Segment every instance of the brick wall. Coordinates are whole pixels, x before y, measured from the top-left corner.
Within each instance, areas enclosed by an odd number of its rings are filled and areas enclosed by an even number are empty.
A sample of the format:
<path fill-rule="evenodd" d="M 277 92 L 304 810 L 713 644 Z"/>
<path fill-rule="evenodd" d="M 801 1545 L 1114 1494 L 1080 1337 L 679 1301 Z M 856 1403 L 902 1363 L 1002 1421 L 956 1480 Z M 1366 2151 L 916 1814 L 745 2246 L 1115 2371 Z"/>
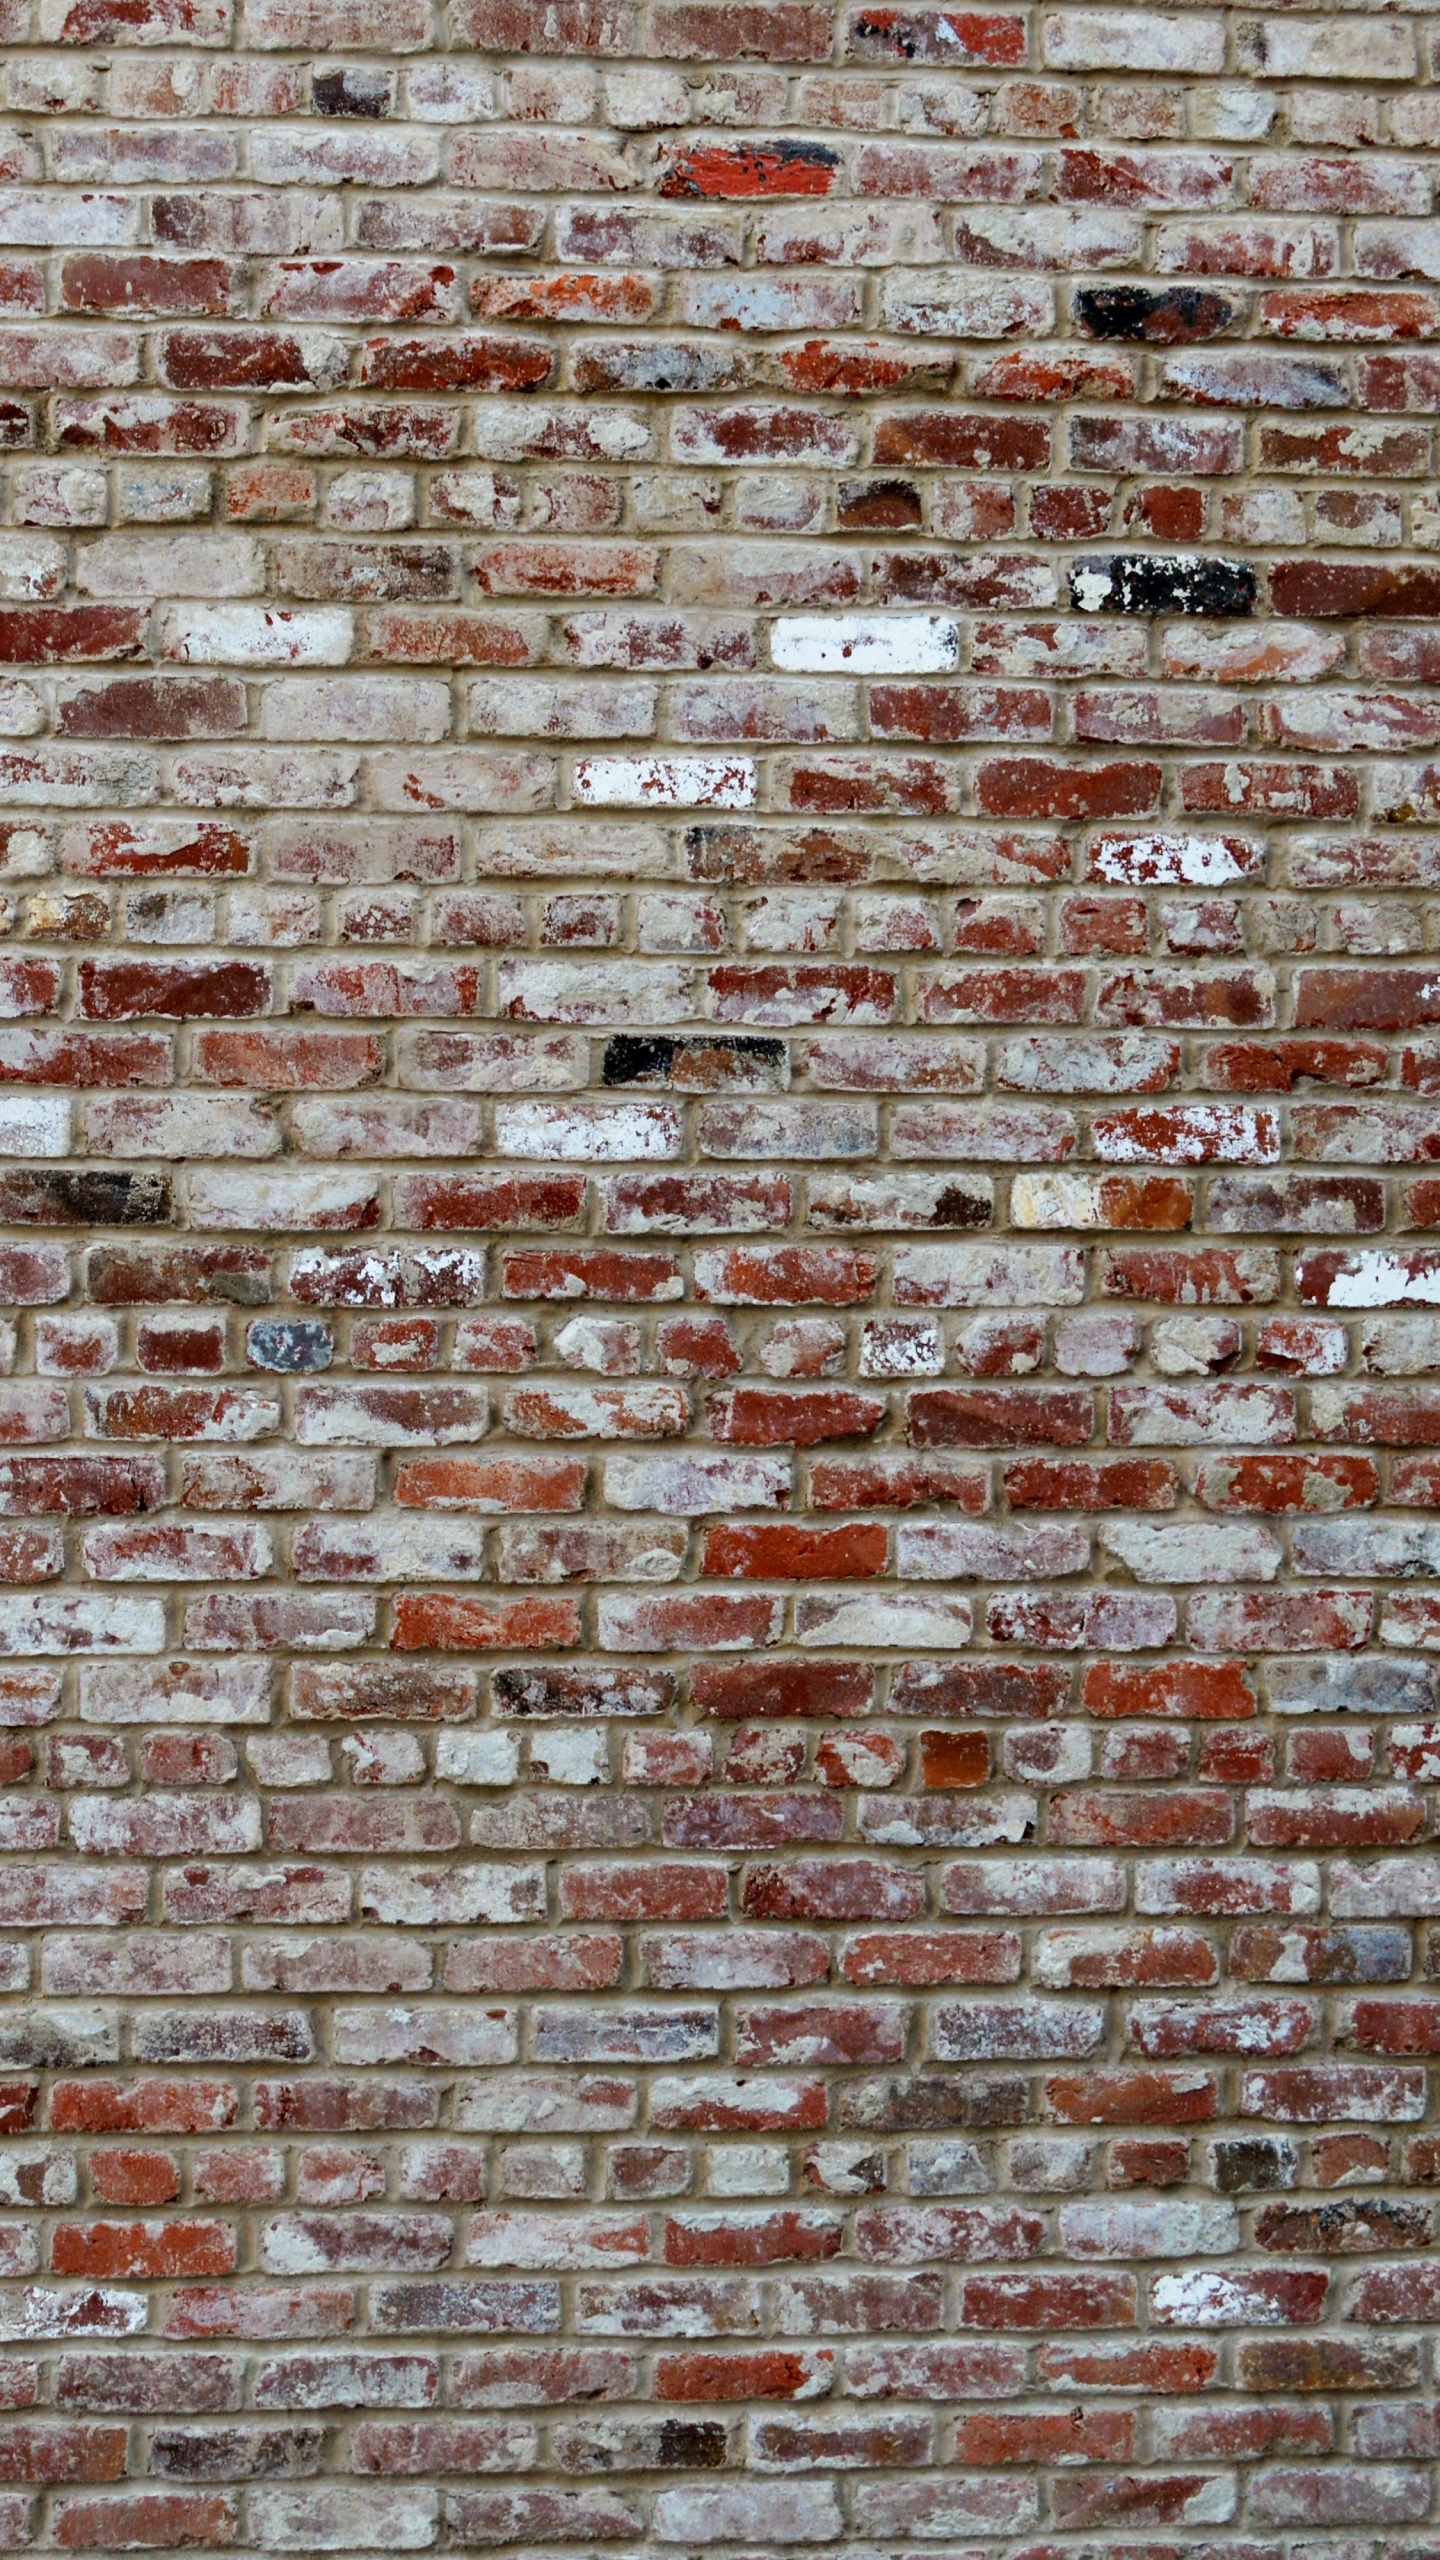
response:
<path fill-rule="evenodd" d="M 1435 16 L 734 0 L 268 0 L 57 0 L 1 0 L 0 833 L 9 952 L 0 961 L 0 1574 L 0 2275 L 0 2549 L 483 2552 L 1045 2560 L 1432 2560 L 1435 2387 L 1440 1717 L 1440 704 Z"/>

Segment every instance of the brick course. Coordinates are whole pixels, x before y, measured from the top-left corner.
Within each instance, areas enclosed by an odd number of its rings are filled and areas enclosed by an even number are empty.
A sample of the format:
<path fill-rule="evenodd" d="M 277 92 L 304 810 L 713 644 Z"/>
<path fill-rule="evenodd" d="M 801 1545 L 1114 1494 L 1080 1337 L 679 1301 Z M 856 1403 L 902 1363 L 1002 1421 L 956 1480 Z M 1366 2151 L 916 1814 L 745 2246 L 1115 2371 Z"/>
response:
<path fill-rule="evenodd" d="M 0 0 L 0 1230 L 0 2549 L 93 2552 L 863 2553 L 957 2560 L 1430 2560 L 1437 2547 L 1440 1472 L 1440 234 L 1434 13 L 782 0 L 261 0 Z"/>

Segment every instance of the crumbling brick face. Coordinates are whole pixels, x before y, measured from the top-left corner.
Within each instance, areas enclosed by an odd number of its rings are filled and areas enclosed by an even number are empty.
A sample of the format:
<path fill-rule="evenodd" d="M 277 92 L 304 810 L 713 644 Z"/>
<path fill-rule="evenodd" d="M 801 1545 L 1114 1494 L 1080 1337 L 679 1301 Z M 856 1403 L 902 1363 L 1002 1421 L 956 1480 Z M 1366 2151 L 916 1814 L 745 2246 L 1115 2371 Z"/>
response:
<path fill-rule="evenodd" d="M 779 0 L 235 0 L 0 0 L 0 897 L 0 1923 L 0 2549 L 48 2552 L 690 2554 L 1421 2560 L 1435 2553 L 1440 1787 L 1440 275 L 1435 12 Z"/>

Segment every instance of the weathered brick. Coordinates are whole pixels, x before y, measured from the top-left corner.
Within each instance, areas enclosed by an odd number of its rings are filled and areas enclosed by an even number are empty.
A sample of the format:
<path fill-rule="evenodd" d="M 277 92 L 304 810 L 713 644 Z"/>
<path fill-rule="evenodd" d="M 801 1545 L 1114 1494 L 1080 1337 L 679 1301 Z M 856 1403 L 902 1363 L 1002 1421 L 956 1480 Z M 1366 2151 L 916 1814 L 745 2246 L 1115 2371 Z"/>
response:
<path fill-rule="evenodd" d="M 1206 2534 L 1423 2531 L 1440 2453 L 1419 2336 L 1434 2321 L 1435 1782 L 1440 1346 L 1433 902 L 1440 798 L 1432 48 L 1421 20 L 1107 7 L 826 9 L 807 0 L 456 0 L 41 0 L 13 20 L 0 179 L 0 440 L 11 453 L 1 542 L 0 1193 L 0 1794 L 6 2335 L 0 2538 L 79 2550 L 801 2545 Z"/>

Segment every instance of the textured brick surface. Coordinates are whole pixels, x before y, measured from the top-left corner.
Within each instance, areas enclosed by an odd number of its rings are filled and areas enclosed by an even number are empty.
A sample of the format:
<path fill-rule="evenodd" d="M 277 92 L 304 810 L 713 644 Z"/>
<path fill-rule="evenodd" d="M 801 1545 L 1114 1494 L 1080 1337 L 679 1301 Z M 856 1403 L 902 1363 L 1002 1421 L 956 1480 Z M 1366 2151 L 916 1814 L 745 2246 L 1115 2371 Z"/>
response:
<path fill-rule="evenodd" d="M 863 2554 L 973 2560 L 1434 2560 L 1440 2047 L 1440 689 L 1440 264 L 1435 13 L 744 0 L 236 0 L 17 0 L 0 0 L 0 895 L 0 1349 L 0 2548 L 75 2551 Z"/>

